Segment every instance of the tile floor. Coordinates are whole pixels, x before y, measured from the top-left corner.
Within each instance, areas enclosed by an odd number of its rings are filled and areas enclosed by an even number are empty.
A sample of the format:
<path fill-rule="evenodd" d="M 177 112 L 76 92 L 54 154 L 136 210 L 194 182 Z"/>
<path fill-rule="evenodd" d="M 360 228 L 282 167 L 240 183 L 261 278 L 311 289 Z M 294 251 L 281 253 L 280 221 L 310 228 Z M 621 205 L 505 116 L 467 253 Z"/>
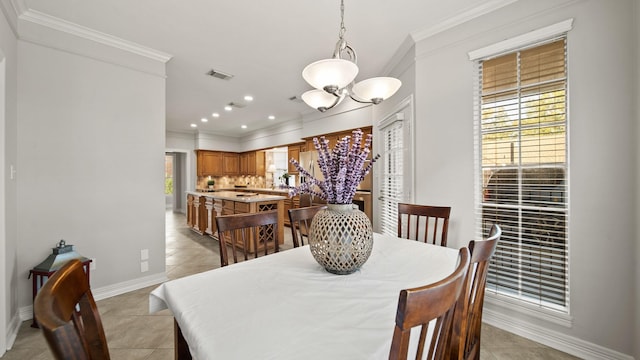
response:
<path fill-rule="evenodd" d="M 156 286 L 153 286 L 96 302 L 100 311 L 113 360 L 150 360 L 173 359 L 173 318 L 167 310 L 154 314 L 148 314 L 148 293 Z M 220 264 L 216 241 L 192 232 L 187 228 L 184 214 L 175 214 L 169 211 L 166 217 L 166 259 L 167 277 L 173 279 L 219 267 Z M 572 356 L 491 326 L 485 325 L 483 329 L 481 356 L 482 360 L 543 359 L 577 359 Z M 1 359 L 6 360 L 46 360 L 53 359 L 45 341 L 38 329 L 30 328 L 31 320 L 22 323 L 14 346 Z M 287 237 L 284 248 L 291 248 L 290 232 L 286 227 Z"/>

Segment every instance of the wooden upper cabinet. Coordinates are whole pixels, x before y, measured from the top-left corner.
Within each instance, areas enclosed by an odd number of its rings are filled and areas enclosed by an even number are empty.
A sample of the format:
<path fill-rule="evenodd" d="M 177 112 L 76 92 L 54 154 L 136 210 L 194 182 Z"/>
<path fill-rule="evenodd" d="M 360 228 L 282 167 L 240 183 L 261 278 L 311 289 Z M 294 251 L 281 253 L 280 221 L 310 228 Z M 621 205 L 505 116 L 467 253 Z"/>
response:
<path fill-rule="evenodd" d="M 237 153 L 203 150 L 196 150 L 197 156 L 197 176 L 213 176 L 236 175 L 250 175 L 265 176 L 265 151 L 252 151 L 239 154 Z"/>
<path fill-rule="evenodd" d="M 322 135 L 329 141 L 328 145 L 329 149 L 333 149 L 339 140 L 346 136 L 351 136 L 354 129 L 349 130 L 321 135 L 315 136 L 319 139 Z M 316 151 L 315 146 L 313 142 L 313 137 L 305 138 L 306 150 L 309 151 Z M 366 139 L 366 135 L 372 133 L 372 127 L 364 127 L 360 128 L 363 132 L 363 139 L 360 145 L 363 146 L 364 144 L 364 139 Z"/>
<path fill-rule="evenodd" d="M 222 153 L 214 151 L 201 150 L 197 150 L 197 176 L 217 176 L 222 174 L 223 170 L 223 162 Z"/>
<path fill-rule="evenodd" d="M 290 159 L 294 159 L 299 160 L 299 156 L 302 148 L 303 150 L 305 146 L 306 145 L 304 143 L 300 144 L 288 145 L 288 155 L 287 159 L 288 169 L 288 173 L 293 174 L 298 174 L 298 170 L 295 167 L 290 161 Z"/>
<path fill-rule="evenodd" d="M 251 174 L 250 170 L 251 166 L 250 167 L 249 161 L 250 153 L 241 153 L 239 156 L 239 171 L 241 175 Z"/>
<path fill-rule="evenodd" d="M 251 175 L 256 175 L 256 152 L 251 152 L 247 153 L 244 154 L 246 154 L 246 158 L 247 166 L 245 172 L 240 171 L 242 172 L 240 173 Z"/>
<path fill-rule="evenodd" d="M 250 175 L 265 176 L 265 151 L 255 151 L 253 152 L 249 152 L 247 157 L 248 169 L 247 173 Z"/>
<path fill-rule="evenodd" d="M 256 151 L 255 154 L 255 165 L 256 163 L 255 175 L 260 176 L 266 176 L 266 168 L 265 161 L 266 163 L 265 155 L 265 151 Z"/>
<path fill-rule="evenodd" d="M 235 153 L 223 153 L 223 175 L 240 175 L 239 157 L 240 159 L 239 154 Z"/>

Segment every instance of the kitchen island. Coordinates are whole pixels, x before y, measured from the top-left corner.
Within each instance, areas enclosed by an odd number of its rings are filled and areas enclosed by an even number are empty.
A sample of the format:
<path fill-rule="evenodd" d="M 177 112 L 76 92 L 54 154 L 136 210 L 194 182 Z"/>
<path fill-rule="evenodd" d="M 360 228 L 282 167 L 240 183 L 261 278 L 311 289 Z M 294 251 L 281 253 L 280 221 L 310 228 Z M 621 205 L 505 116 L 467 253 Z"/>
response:
<path fill-rule="evenodd" d="M 284 243 L 284 230 L 285 210 L 284 201 L 286 197 L 281 195 L 267 194 L 261 194 L 254 192 L 224 191 L 207 192 L 187 191 L 187 223 L 192 230 L 200 234 L 217 238 L 217 230 L 215 222 L 215 216 L 245 213 L 254 213 L 264 211 L 277 210 L 278 214 L 278 231 L 276 236 L 280 245 Z M 250 243 L 248 249 L 242 249 L 249 253 L 254 253 L 253 243 Z M 263 243 L 261 243 L 256 250 L 262 250 Z M 266 242 L 268 247 L 274 246 L 273 243 Z M 236 244 L 237 247 L 242 248 L 242 244 Z"/>

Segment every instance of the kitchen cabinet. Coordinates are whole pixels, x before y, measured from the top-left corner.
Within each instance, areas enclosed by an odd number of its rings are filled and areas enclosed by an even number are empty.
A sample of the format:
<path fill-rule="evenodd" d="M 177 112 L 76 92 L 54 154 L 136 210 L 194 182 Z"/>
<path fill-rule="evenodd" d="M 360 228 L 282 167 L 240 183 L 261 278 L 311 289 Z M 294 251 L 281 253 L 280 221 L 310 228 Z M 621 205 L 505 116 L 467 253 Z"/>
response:
<path fill-rule="evenodd" d="M 329 141 L 328 145 L 331 150 L 336 144 L 337 144 L 339 140 L 346 136 L 352 136 L 352 132 L 357 129 L 348 130 L 334 133 L 322 134 L 315 136 L 319 139 L 322 135 Z M 305 143 L 306 151 L 316 151 L 315 146 L 313 142 L 313 137 L 308 137 L 310 138 L 305 138 Z M 367 134 L 372 134 L 372 127 L 363 127 L 359 129 L 363 130 L 363 140 L 360 145 L 364 145 L 364 139 L 366 139 Z"/>
<path fill-rule="evenodd" d="M 288 218 L 288 214 L 285 210 L 283 194 L 275 193 L 273 195 L 263 194 L 245 197 L 238 197 L 239 192 L 233 191 L 220 191 L 209 193 L 187 192 L 188 203 L 187 220 L 188 226 L 194 231 L 202 235 L 206 234 L 214 238 L 218 237 L 215 221 L 216 217 L 220 215 L 226 215 L 248 213 L 254 213 L 264 211 L 276 210 L 278 213 L 278 231 L 274 234 L 262 236 L 257 249 L 254 246 L 253 242 L 248 243 L 246 249 L 244 243 L 236 243 L 235 245 L 242 250 L 243 249 L 250 253 L 264 249 L 265 244 L 270 248 L 274 247 L 273 238 L 277 239 L 280 245 L 284 243 L 284 221 Z M 270 240 L 266 241 L 268 237 Z"/>
<path fill-rule="evenodd" d="M 305 143 L 298 143 L 300 144 L 296 144 L 288 145 L 288 156 L 287 158 L 288 170 L 287 170 L 289 174 L 297 174 L 299 173 L 295 166 L 290 162 L 290 159 L 294 159 L 299 160 L 299 158 L 300 152 L 304 151 L 305 147 L 306 147 Z"/>
<path fill-rule="evenodd" d="M 239 156 L 239 170 L 240 174 L 244 175 L 249 174 L 249 153 L 241 153 Z"/>
<path fill-rule="evenodd" d="M 240 159 L 239 154 L 235 153 L 228 153 L 226 151 L 223 155 L 223 175 L 240 175 L 240 168 L 239 163 Z"/>
<path fill-rule="evenodd" d="M 245 153 L 247 158 L 247 168 L 245 172 L 240 171 L 242 174 L 260 176 L 265 176 L 265 151 L 254 151 L 252 152 Z"/>
<path fill-rule="evenodd" d="M 193 194 L 187 194 L 187 223 L 190 228 L 194 231 L 200 234 L 204 234 L 208 226 L 207 219 L 207 210 L 205 205 L 206 197 Z"/>
<path fill-rule="evenodd" d="M 223 172 L 223 160 L 222 153 L 214 151 L 202 150 L 196 150 L 197 156 L 197 176 L 220 176 Z"/>
<path fill-rule="evenodd" d="M 265 176 L 265 151 L 251 151 L 238 154 L 238 160 L 239 168 L 238 175 L 261 176 Z"/>
<path fill-rule="evenodd" d="M 266 172 L 265 163 L 265 151 L 253 151 L 242 153 L 236 153 L 205 150 L 196 150 L 197 156 L 197 176 L 253 175 L 258 176 L 265 176 Z"/>

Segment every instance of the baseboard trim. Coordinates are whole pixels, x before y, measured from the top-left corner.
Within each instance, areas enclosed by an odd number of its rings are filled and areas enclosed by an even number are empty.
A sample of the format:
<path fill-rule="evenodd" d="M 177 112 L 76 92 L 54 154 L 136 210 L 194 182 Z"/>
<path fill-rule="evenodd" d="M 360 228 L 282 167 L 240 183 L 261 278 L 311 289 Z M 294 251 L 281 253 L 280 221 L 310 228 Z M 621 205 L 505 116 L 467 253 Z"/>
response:
<path fill-rule="evenodd" d="M 6 330 L 7 337 L 6 342 L 7 346 L 7 350 L 11 350 L 12 347 L 17 337 L 19 330 L 21 322 L 19 313 L 15 313 L 12 317 L 7 327 L 7 332 Z"/>
<path fill-rule="evenodd" d="M 168 281 L 166 273 L 160 273 L 119 283 L 98 288 L 92 288 L 92 293 L 96 301 L 105 299 L 140 289 L 162 283 Z M 20 322 L 32 319 L 33 317 L 33 305 L 19 308 L 19 320 L 17 324 L 19 329 Z M 17 328 L 13 339 L 14 341 L 17 334 Z M 8 344 L 12 344 L 12 342 L 7 342 Z"/>
<path fill-rule="evenodd" d="M 558 332 L 521 320 L 514 318 L 486 308 L 483 311 L 483 322 L 501 329 L 515 334 L 586 360 L 634 360 L 633 356 L 625 354 Z"/>

